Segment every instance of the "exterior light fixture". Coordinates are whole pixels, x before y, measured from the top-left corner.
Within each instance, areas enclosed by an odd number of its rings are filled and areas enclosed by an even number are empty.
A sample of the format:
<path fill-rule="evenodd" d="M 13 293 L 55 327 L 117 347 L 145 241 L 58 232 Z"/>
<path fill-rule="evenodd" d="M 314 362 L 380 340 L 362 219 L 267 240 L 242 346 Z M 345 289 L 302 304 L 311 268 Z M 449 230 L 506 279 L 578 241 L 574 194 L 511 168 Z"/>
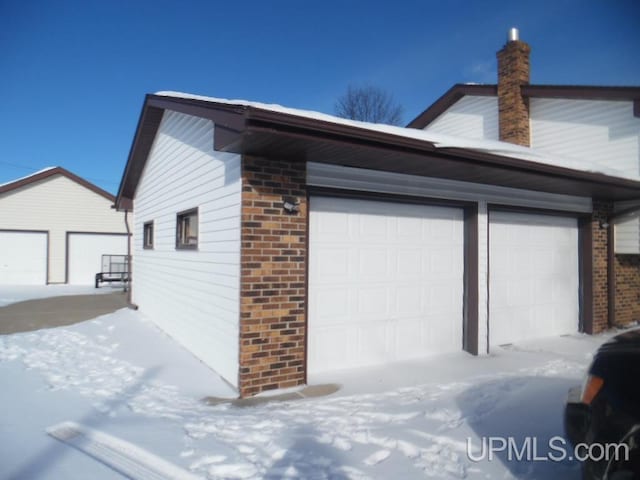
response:
<path fill-rule="evenodd" d="M 293 197 L 283 197 L 283 207 L 284 211 L 288 214 L 295 214 L 299 212 L 299 200 Z"/>

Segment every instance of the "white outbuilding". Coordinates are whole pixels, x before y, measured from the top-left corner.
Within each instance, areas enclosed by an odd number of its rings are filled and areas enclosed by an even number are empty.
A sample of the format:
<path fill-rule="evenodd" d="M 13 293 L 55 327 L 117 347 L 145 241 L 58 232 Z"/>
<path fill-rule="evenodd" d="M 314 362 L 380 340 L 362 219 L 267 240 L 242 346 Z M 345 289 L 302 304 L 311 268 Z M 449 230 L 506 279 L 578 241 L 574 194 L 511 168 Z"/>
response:
<path fill-rule="evenodd" d="M 97 273 L 102 270 L 102 255 L 127 255 L 128 237 L 124 214 L 113 209 L 114 196 L 95 185 L 60 167 L 52 167 L 8 183 L 0 185 L 0 285 L 53 284 L 93 284 Z"/>

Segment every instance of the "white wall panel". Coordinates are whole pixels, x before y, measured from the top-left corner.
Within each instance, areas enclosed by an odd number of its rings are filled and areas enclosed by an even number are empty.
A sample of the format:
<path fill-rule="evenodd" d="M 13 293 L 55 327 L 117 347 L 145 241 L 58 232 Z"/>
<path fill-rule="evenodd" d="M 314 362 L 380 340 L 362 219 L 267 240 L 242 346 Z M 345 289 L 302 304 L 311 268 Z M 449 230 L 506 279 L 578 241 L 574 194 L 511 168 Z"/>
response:
<path fill-rule="evenodd" d="M 617 221 L 614 226 L 610 227 L 615 229 L 615 253 L 620 254 L 640 254 L 640 219 L 637 214 L 629 218 L 623 218 Z"/>
<path fill-rule="evenodd" d="M 530 103 L 531 129 L 531 146 L 537 150 L 583 161 L 586 171 L 598 166 L 603 168 L 616 169 L 629 178 L 640 179 L 640 118 L 633 117 L 633 101 L 610 101 L 531 98 Z"/>
<path fill-rule="evenodd" d="M 133 300 L 145 314 L 233 385 L 237 387 L 238 371 L 241 182 L 240 155 L 213 151 L 213 125 L 210 121 L 166 110 L 134 198 Z M 199 208 L 199 234 L 197 250 L 176 250 L 176 213 L 195 207 Z M 142 248 L 143 223 L 154 221 L 154 246 L 152 250 Z"/>
<path fill-rule="evenodd" d="M 495 140 L 499 140 L 498 109 L 498 104 L 497 97 L 487 96 L 464 96 L 431 123 L 425 130 L 456 136 L 476 139 Z"/>

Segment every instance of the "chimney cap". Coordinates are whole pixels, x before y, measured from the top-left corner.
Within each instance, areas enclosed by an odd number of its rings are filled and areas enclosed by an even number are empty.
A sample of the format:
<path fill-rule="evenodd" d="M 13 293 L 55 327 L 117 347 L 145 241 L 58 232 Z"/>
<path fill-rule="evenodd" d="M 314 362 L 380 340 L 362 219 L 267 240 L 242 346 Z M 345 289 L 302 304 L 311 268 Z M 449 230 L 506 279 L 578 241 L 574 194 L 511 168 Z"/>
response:
<path fill-rule="evenodd" d="M 520 41 L 519 40 L 519 31 L 518 29 L 514 27 L 515 28 L 511 28 L 508 33 L 508 42 Z"/>

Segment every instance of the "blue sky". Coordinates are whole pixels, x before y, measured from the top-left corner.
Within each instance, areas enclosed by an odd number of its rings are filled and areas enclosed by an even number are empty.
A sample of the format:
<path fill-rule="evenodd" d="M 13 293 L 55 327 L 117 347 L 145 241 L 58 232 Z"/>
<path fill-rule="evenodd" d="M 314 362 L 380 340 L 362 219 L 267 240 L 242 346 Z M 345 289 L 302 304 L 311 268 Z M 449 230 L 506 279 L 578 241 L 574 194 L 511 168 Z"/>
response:
<path fill-rule="evenodd" d="M 0 0 L 0 184 L 48 166 L 60 165 L 115 193 L 125 164 L 145 94 L 161 90 L 174 90 L 226 98 L 240 98 L 332 113 L 334 102 L 350 84 L 370 84 L 386 89 L 404 108 L 404 121 L 409 121 L 457 82 L 495 83 L 495 52 L 504 45 L 509 27 L 519 27 L 522 39 L 531 45 L 532 84 L 640 85 L 640 2 L 636 0 L 445 1 L 331 0 L 315 1 L 119 0 Z"/>

